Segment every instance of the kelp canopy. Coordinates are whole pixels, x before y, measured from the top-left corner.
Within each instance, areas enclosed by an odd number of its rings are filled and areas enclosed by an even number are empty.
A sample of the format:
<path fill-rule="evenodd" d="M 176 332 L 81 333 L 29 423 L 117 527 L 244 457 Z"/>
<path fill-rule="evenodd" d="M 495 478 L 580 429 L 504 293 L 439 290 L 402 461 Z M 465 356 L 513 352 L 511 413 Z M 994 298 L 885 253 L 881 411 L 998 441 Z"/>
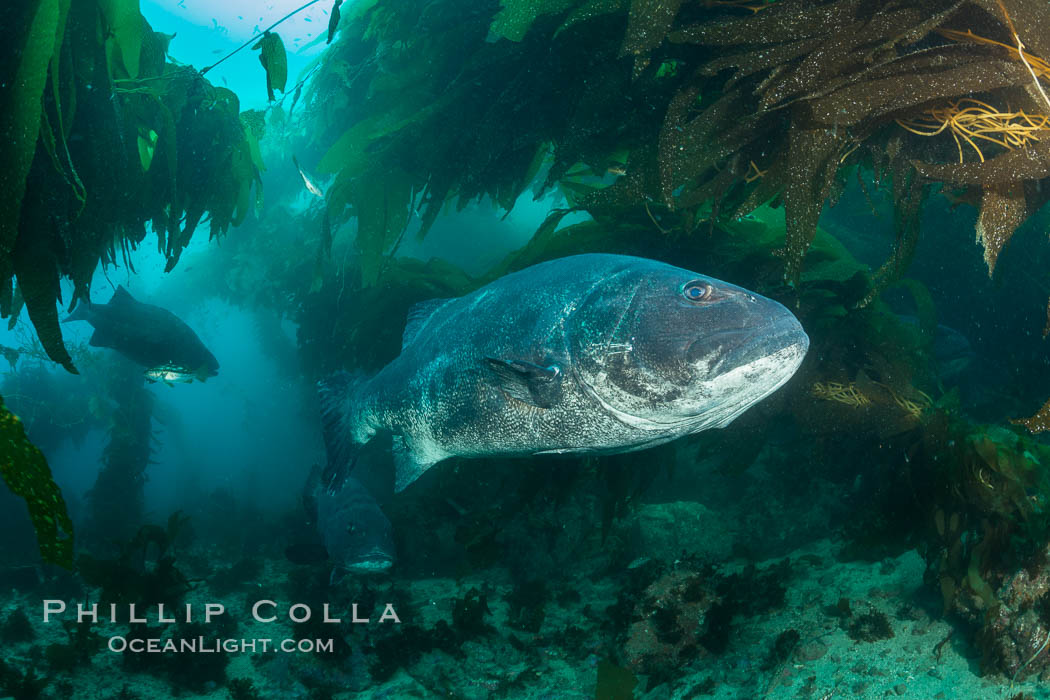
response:
<path fill-rule="evenodd" d="M 1050 191 L 1050 142 L 1043 140 L 1050 110 L 1041 82 L 1050 79 L 1050 6 L 1041 0 L 793 0 L 686 3 L 681 0 L 485 0 L 417 0 L 395 3 L 365 0 L 346 13 L 340 38 L 323 61 L 311 93 L 313 147 L 319 150 L 318 171 L 336 176 L 326 198 L 332 223 L 356 216 L 365 283 L 377 283 L 384 261 L 419 214 L 422 237 L 447 202 L 490 197 L 508 210 L 544 167 L 543 188 L 560 187 L 572 204 L 602 222 L 632 220 L 665 233 L 688 233 L 717 220 L 732 220 L 771 200 L 786 207 L 788 227 L 784 252 L 788 279 L 795 282 L 824 204 L 842 191 L 847 175 L 863 164 L 892 190 L 896 211 L 896 252 L 875 277 L 875 289 L 898 275 L 914 250 L 922 201 L 937 184 L 980 207 L 977 231 L 991 273 L 1000 251 L 1018 225 L 1043 204 Z"/>
<path fill-rule="evenodd" d="M 170 37 L 152 30 L 139 11 L 138 0 L 28 0 L 4 3 L 0 10 L 0 74 L 5 75 L 6 89 L 0 90 L 0 193 L 0 315 L 14 319 L 24 305 L 50 358 L 72 371 L 76 370 L 62 341 L 56 304 L 60 298 L 59 276 L 71 278 L 75 286 L 70 306 L 88 298 L 91 279 L 98 264 L 114 263 L 144 239 L 149 221 L 171 270 L 205 214 L 210 215 L 212 236 L 241 221 L 252 206 L 251 188 L 260 167 L 255 130 L 244 128 L 234 92 L 212 86 L 194 69 L 169 62 L 165 56 Z"/>

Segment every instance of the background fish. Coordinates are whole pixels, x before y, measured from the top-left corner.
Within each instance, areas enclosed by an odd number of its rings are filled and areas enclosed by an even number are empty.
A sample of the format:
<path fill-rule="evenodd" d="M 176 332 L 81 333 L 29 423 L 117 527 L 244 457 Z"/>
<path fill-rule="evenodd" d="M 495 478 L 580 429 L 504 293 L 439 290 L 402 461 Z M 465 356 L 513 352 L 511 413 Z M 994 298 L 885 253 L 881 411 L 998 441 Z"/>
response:
<path fill-rule="evenodd" d="M 742 288 L 666 264 L 630 256 L 591 254 L 557 259 L 505 276 L 461 298 L 423 302 L 410 311 L 400 356 L 369 380 L 338 374 L 320 385 L 329 461 L 324 483 L 337 488 L 357 446 L 384 429 L 394 434 L 395 488 L 400 491 L 436 462 L 451 456 L 520 455 L 555 453 L 618 453 L 653 446 L 690 433 L 728 425 L 736 416 L 786 382 L 800 365 L 810 342 L 798 321 L 783 305 Z"/>
<path fill-rule="evenodd" d="M 361 575 L 381 573 L 392 566 L 397 556 L 390 522 L 365 486 L 355 478 L 349 476 L 340 489 L 333 493 L 321 488 L 316 495 L 317 528 L 326 551 L 333 564 L 332 581 L 336 582 L 346 573 Z"/>
<path fill-rule="evenodd" d="M 932 352 L 938 378 L 943 382 L 948 382 L 957 380 L 961 374 L 971 366 L 976 358 L 976 353 L 968 338 L 959 331 L 949 326 L 938 324 L 935 328 L 930 348 Z M 897 317 L 903 322 L 916 328 L 920 328 L 920 322 L 918 318 L 912 315 L 905 315 L 901 314 Z"/>
<path fill-rule="evenodd" d="M 122 286 L 118 286 L 111 300 L 106 305 L 81 303 L 65 321 L 88 321 L 95 329 L 89 342 L 91 346 L 112 348 L 133 361 L 149 369 L 164 367 L 168 369 L 178 368 L 182 374 L 191 374 L 202 380 L 217 373 L 219 365 L 215 358 L 189 326 L 168 310 L 135 300 Z"/>

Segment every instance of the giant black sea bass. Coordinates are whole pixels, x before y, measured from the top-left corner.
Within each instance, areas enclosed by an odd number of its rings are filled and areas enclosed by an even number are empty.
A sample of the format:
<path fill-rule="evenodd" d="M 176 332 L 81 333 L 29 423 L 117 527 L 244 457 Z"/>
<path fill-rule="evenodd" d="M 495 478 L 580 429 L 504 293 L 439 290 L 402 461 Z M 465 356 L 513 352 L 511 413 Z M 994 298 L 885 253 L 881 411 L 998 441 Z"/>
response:
<path fill-rule="evenodd" d="M 321 399 L 330 462 L 326 477 L 330 488 L 338 485 L 350 468 L 357 448 L 383 429 L 393 433 L 397 491 L 406 487 L 437 462 L 455 456 L 617 453 L 643 449 L 710 428 L 725 427 L 745 410 L 783 385 L 797 371 L 810 343 L 798 320 L 781 304 L 734 285 L 656 261 L 629 256 L 590 254 L 553 260 L 507 275 L 463 297 L 422 302 L 410 311 L 400 356 L 369 379 L 340 373 L 321 383 Z"/>
<path fill-rule="evenodd" d="M 87 321 L 96 329 L 88 342 L 90 346 L 111 348 L 145 368 L 145 376 L 150 381 L 179 382 L 188 383 L 194 379 L 203 380 L 218 373 L 219 363 L 190 327 L 171 312 L 163 308 L 137 301 L 122 286 L 118 286 L 108 304 L 81 303 L 64 322 Z"/>

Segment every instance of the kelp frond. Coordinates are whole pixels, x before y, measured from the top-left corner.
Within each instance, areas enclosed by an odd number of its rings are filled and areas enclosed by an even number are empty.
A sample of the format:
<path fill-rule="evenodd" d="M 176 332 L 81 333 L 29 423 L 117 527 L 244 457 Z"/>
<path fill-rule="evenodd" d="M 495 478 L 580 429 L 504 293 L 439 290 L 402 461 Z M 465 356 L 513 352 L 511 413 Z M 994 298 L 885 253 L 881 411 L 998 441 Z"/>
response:
<path fill-rule="evenodd" d="M 1005 49 L 1016 59 L 1028 63 L 1037 75 L 1050 80 L 1050 64 L 1040 57 L 1036 56 L 1014 46 L 975 34 L 972 30 L 963 31 L 943 28 L 935 30 L 938 34 L 957 42 L 965 42 L 983 45 L 996 46 Z"/>
<path fill-rule="evenodd" d="M 716 7 L 726 7 L 734 9 L 748 10 L 753 13 L 757 13 L 770 7 L 773 0 L 705 0 L 703 4 L 707 8 Z"/>
<path fill-rule="evenodd" d="M 964 162 L 963 150 L 960 138 L 973 148 L 982 163 L 986 157 L 976 142 L 978 139 L 990 142 L 1008 149 L 1019 149 L 1040 138 L 1042 132 L 1050 131 L 1050 116 L 1042 114 L 1028 114 L 1023 110 L 1003 112 L 982 101 L 972 98 L 965 98 L 940 106 L 930 108 L 915 118 L 895 120 L 898 125 L 910 132 L 922 136 L 935 136 L 949 130 L 955 140 L 959 154 L 959 164 Z"/>

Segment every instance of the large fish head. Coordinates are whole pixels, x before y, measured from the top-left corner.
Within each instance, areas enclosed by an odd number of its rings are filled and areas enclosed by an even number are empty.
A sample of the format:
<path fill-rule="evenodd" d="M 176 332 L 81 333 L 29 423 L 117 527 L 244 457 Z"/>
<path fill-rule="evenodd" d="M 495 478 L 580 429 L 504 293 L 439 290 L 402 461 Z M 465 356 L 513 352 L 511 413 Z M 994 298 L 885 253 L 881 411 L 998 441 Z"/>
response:
<path fill-rule="evenodd" d="M 797 318 L 780 303 L 731 284 L 666 264 L 647 261 L 634 264 L 604 278 L 577 308 L 569 324 L 569 340 L 574 372 L 588 394 L 621 420 L 639 428 L 677 434 L 728 425 L 735 417 L 785 383 L 798 369 L 810 343 Z"/>

